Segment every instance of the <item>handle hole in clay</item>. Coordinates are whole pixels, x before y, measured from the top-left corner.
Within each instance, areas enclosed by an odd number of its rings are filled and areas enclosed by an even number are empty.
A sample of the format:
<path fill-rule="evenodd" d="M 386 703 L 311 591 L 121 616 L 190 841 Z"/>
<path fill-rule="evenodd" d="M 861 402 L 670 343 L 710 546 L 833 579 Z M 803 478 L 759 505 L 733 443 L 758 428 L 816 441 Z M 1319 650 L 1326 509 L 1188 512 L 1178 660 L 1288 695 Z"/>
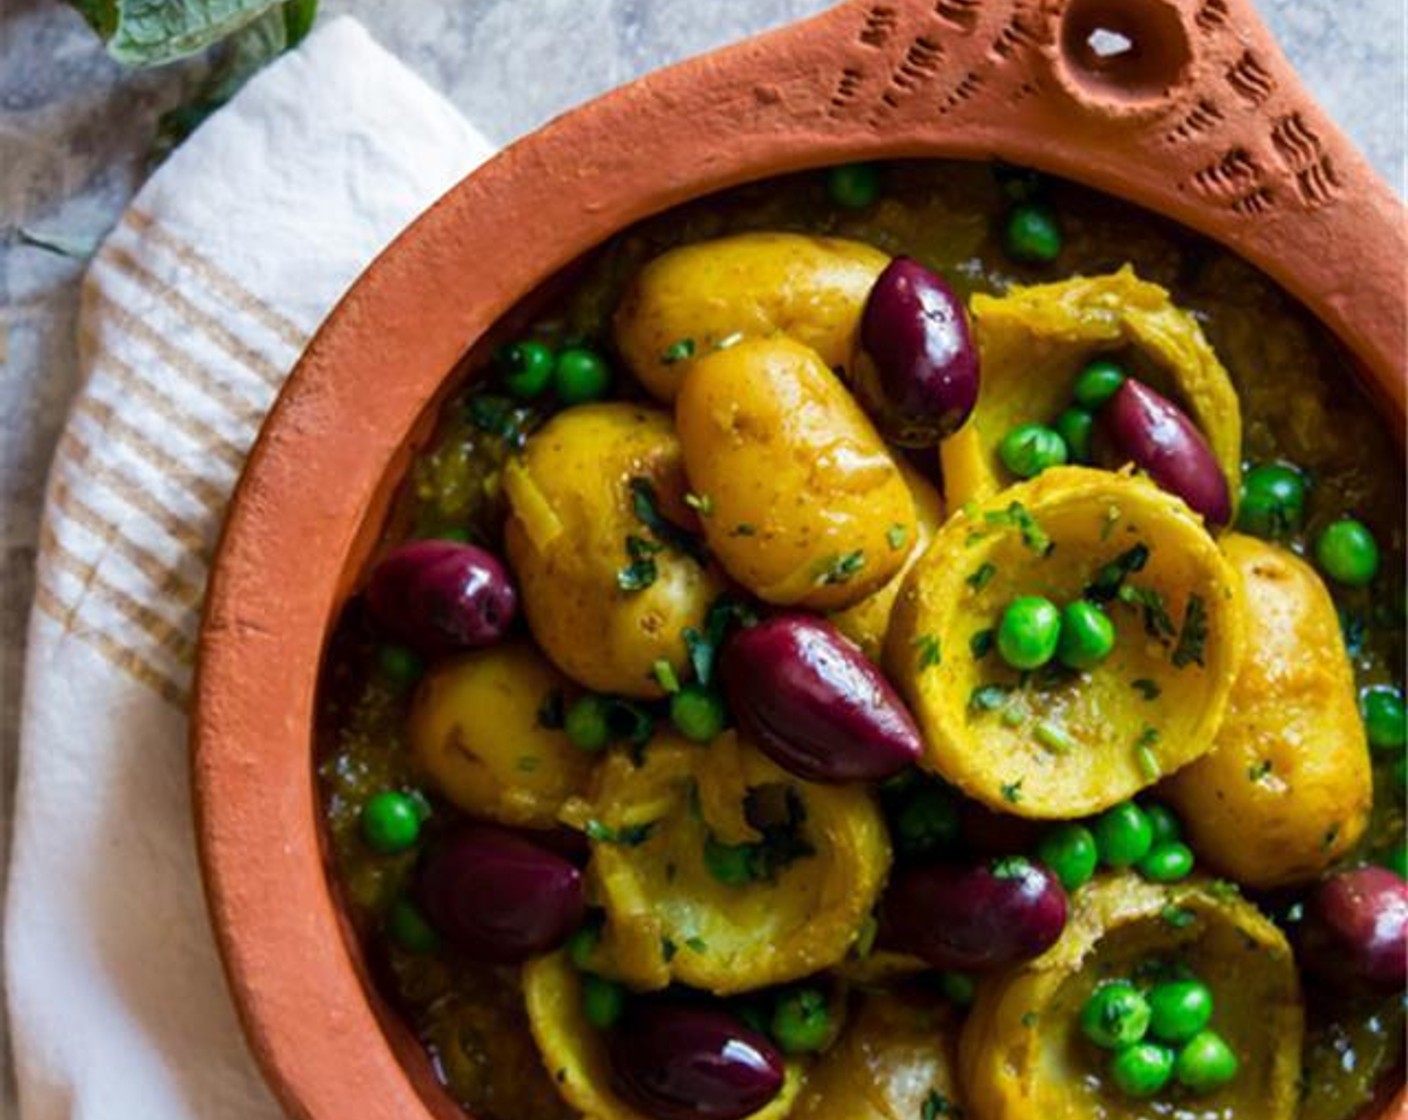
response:
<path fill-rule="evenodd" d="M 1179 12 L 1168 0 L 1072 0 L 1063 17 L 1060 40 L 1061 56 L 1068 78 L 1082 94 L 1097 100 L 1130 103 L 1157 100 L 1182 81 L 1191 61 L 1191 46 Z"/>

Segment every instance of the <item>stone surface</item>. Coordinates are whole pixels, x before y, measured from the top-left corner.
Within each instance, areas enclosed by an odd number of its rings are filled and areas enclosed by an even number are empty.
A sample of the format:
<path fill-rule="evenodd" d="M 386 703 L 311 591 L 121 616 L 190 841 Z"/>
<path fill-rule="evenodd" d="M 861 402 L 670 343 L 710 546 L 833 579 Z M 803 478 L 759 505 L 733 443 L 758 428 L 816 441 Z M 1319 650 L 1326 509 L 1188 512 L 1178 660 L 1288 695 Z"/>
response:
<path fill-rule="evenodd" d="M 110 64 L 80 18 L 54 0 L 8 0 L 0 20 L 0 310 L 0 694 L 0 867 L 4 867 L 26 619 L 45 470 L 76 379 L 75 321 L 82 262 L 26 245 L 17 230 L 63 239 L 80 249 L 95 243 L 116 219 L 147 170 L 154 119 L 181 101 L 199 79 L 200 62 L 134 75 Z M 645 70 L 826 7 L 827 0 L 741 0 L 707 5 L 688 0 L 483 0 L 467 5 L 433 0 L 325 0 L 324 11 L 355 13 L 382 42 L 440 89 L 493 140 L 505 141 L 582 100 Z M 1404 179 L 1404 22 L 1397 0 L 1370 0 L 1347 7 L 1329 0 L 1259 0 L 1263 13 L 1316 95 L 1385 176 L 1402 190 Z"/>

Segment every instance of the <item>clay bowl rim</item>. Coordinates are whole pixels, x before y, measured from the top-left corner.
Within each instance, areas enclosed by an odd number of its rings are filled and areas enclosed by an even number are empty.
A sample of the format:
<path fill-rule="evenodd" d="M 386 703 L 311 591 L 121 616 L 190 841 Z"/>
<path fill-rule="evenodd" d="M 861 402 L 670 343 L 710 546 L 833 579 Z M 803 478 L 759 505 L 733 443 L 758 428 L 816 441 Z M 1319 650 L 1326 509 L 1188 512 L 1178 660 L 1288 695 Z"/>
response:
<path fill-rule="evenodd" d="M 1294 267 L 1316 261 L 1282 244 L 1284 230 L 1331 231 L 1350 258 L 1402 250 L 1401 207 L 1307 97 L 1255 18 L 1243 15 L 1235 31 L 1260 46 L 1281 87 L 1334 150 L 1351 190 L 1334 206 L 1251 227 L 1213 228 L 1211 210 L 1169 188 L 1169 170 L 1090 161 L 1107 132 L 1128 146 L 1149 130 L 1138 120 L 1077 121 L 1066 147 L 1046 143 L 1049 105 L 942 122 L 897 114 L 892 130 L 832 119 L 817 105 L 833 92 L 816 80 L 851 58 L 867 10 L 853 0 L 810 20 L 645 77 L 557 120 L 498 155 L 419 217 L 364 273 L 314 337 L 267 419 L 236 491 L 210 580 L 193 697 L 193 776 L 201 866 L 221 957 L 253 1053 L 290 1115 L 318 1118 L 464 1118 L 434 1082 L 422 1051 L 372 990 L 327 869 L 313 755 L 317 695 L 327 635 L 371 550 L 414 440 L 423 433 L 467 352 L 519 299 L 610 235 L 642 217 L 740 183 L 841 162 L 896 158 L 1006 159 L 1082 182 L 1213 236 L 1278 279 L 1339 333 L 1372 372 L 1372 385 L 1402 429 L 1404 383 L 1390 359 L 1402 335 L 1394 315 L 1375 326 L 1373 313 L 1395 300 L 1391 271 L 1318 264 L 1323 289 Z M 505 254 L 502 236 L 527 230 L 537 238 Z M 992 0 L 982 19 L 1006 19 L 1013 0 Z M 1366 307 L 1343 304 L 1352 279 Z M 694 137 L 682 144 L 676 131 L 686 119 Z M 901 19 L 931 5 L 900 5 Z M 465 264 L 493 260 L 491 273 Z"/>

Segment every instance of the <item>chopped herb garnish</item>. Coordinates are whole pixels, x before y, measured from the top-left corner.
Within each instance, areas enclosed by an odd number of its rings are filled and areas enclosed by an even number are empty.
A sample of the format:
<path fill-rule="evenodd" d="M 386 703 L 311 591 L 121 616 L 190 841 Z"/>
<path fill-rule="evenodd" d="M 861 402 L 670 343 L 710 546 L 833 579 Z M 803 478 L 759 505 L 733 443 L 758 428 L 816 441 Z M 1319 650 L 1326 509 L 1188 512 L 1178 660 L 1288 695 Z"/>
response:
<path fill-rule="evenodd" d="M 714 511 L 714 504 L 712 498 L 706 494 L 701 495 L 690 492 L 683 495 L 685 504 L 696 511 L 702 517 L 710 517 Z"/>
<path fill-rule="evenodd" d="M 1018 855 L 1011 855 L 995 860 L 991 866 L 991 871 L 994 877 L 1000 880 L 1008 880 L 1020 877 L 1028 872 L 1032 865 L 1025 857 Z"/>
<path fill-rule="evenodd" d="M 1205 649 L 1208 636 L 1208 622 L 1205 603 L 1201 596 L 1192 593 L 1188 599 L 1181 631 L 1171 659 L 1174 666 L 1181 669 L 1192 663 L 1205 667 Z"/>
<path fill-rule="evenodd" d="M 660 356 L 661 363 L 665 365 L 672 365 L 693 357 L 696 349 L 695 341 L 691 338 L 682 338 L 669 346 Z"/>
<path fill-rule="evenodd" d="M 879 933 L 879 924 L 876 918 L 872 915 L 867 917 L 861 926 L 852 950 L 852 955 L 858 959 L 866 959 L 872 954 Z"/>
<path fill-rule="evenodd" d="M 1005 801 L 1012 804 L 1016 804 L 1020 802 L 1022 797 L 1021 789 L 1024 779 L 1020 779 L 1015 782 L 1002 784 L 1000 788 L 1001 795 Z"/>
<path fill-rule="evenodd" d="M 1092 602 L 1105 603 L 1115 599 L 1129 576 L 1143 570 L 1149 558 L 1150 550 L 1144 543 L 1138 543 L 1102 567 L 1096 576 L 1084 589 L 1083 596 Z"/>
<path fill-rule="evenodd" d="M 749 523 L 744 522 L 736 525 L 730 531 L 730 536 L 741 537 L 751 537 L 757 535 L 757 527 Z"/>
<path fill-rule="evenodd" d="M 526 440 L 528 430 L 534 418 L 533 411 L 516 405 L 510 398 L 489 394 L 476 394 L 469 398 L 466 408 L 469 421 L 479 431 L 498 437 L 511 447 L 520 448 Z"/>
<path fill-rule="evenodd" d="M 704 954 L 707 950 L 707 943 L 701 938 L 696 935 L 686 939 L 684 943 L 686 948 L 696 954 Z"/>
<path fill-rule="evenodd" d="M 977 711 L 993 711 L 1003 706 L 1013 690 L 1012 686 L 994 683 L 975 688 L 969 698 L 969 707 Z"/>
<path fill-rule="evenodd" d="M 916 652 L 916 669 L 921 672 L 942 664 L 942 653 L 940 640 L 937 636 L 930 634 L 923 634 L 913 639 L 912 645 Z"/>
<path fill-rule="evenodd" d="M 1274 765 L 1270 759 L 1263 759 L 1258 762 L 1248 767 L 1247 774 L 1249 782 L 1259 782 L 1266 778 L 1271 772 Z"/>
<path fill-rule="evenodd" d="M 1335 843 L 1340 833 L 1340 826 L 1339 821 L 1331 824 L 1322 838 L 1321 845 L 1322 850 L 1327 851 L 1331 849 Z"/>
<path fill-rule="evenodd" d="M 1080 743 L 1058 725 L 1048 720 L 1041 720 L 1033 730 L 1033 736 L 1041 745 L 1054 753 L 1065 754 L 1079 747 Z"/>
<path fill-rule="evenodd" d="M 1221 900 L 1228 901 L 1241 897 L 1241 889 L 1237 884 L 1229 880 L 1221 878 L 1217 878 L 1210 881 L 1207 885 L 1208 893 Z"/>
<path fill-rule="evenodd" d="M 796 789 L 790 786 L 770 785 L 750 789 L 745 797 L 745 819 L 761 836 L 761 840 L 749 845 L 749 868 L 752 878 L 757 881 L 772 881 L 796 860 L 815 855 L 815 848 L 803 837 L 803 827 L 807 820 L 806 807 Z"/>
<path fill-rule="evenodd" d="M 1131 687 L 1140 693 L 1145 700 L 1151 701 L 1161 696 L 1161 688 L 1154 680 L 1147 678 L 1141 678 L 1131 681 Z"/>
<path fill-rule="evenodd" d="M 689 557 L 702 565 L 707 564 L 709 556 L 700 539 L 667 519 L 660 513 L 658 498 L 654 485 L 648 478 L 637 476 L 629 480 L 633 511 L 638 520 L 649 529 L 658 541 Z"/>
<path fill-rule="evenodd" d="M 961 1108 L 953 1103 L 949 1098 L 937 1090 L 931 1090 L 923 1103 L 921 1110 L 920 1120 L 937 1120 L 941 1117 L 948 1117 L 954 1120 L 961 1120 L 963 1114 Z"/>
<path fill-rule="evenodd" d="M 1347 653 L 1352 658 L 1358 658 L 1364 651 L 1368 627 L 1365 617 L 1359 612 L 1349 608 L 1339 608 L 1339 620 Z"/>
<path fill-rule="evenodd" d="M 516 768 L 519 772 L 528 773 L 532 773 L 537 771 L 541 763 L 541 758 L 530 755 L 522 755 L 517 758 L 516 763 Z"/>
<path fill-rule="evenodd" d="M 1160 912 L 1160 916 L 1166 925 L 1175 930 L 1182 930 L 1193 924 L 1197 916 L 1189 909 L 1168 903 Z"/>
<path fill-rule="evenodd" d="M 625 847 L 637 847 L 644 843 L 649 837 L 654 825 L 650 823 L 614 828 L 594 818 L 586 822 L 584 831 L 588 838 L 594 842 Z"/>
<path fill-rule="evenodd" d="M 981 660 L 991 652 L 994 644 L 995 634 L 992 627 L 975 632 L 970 639 L 970 651 L 976 660 Z"/>
<path fill-rule="evenodd" d="M 990 511 L 984 514 L 984 520 L 988 525 L 1019 529 L 1024 546 L 1045 557 L 1053 550 L 1054 544 L 1033 515 L 1019 502 L 1012 502 L 1004 511 Z"/>
<path fill-rule="evenodd" d="M 677 954 L 678 948 L 674 941 L 667 937 L 661 938 L 661 946 L 662 956 L 666 964 L 672 961 Z"/>
<path fill-rule="evenodd" d="M 1020 1021 L 1022 1026 L 1029 1029 L 1035 1026 L 1039 1019 L 1038 1013 L 1034 1010 L 1029 1010 L 1023 1014 Z"/>
<path fill-rule="evenodd" d="M 1132 607 L 1142 608 L 1143 621 L 1145 632 L 1150 637 L 1163 640 L 1172 638 L 1177 634 L 1177 630 L 1164 604 L 1162 595 L 1156 590 L 1126 584 L 1120 588 L 1117 596 L 1120 602 Z"/>
<path fill-rule="evenodd" d="M 658 578 L 658 566 L 653 559 L 637 560 L 619 570 L 616 579 L 617 585 L 622 591 L 635 592 L 644 590 L 652 586 Z"/>
<path fill-rule="evenodd" d="M 551 730 L 559 730 L 563 728 L 565 720 L 565 699 L 561 689 L 554 689 L 546 695 L 537 712 L 537 721 L 540 727 Z"/>
<path fill-rule="evenodd" d="M 985 588 L 997 572 L 996 566 L 990 562 L 985 562 L 976 570 L 966 577 L 966 583 L 976 591 Z"/>
<path fill-rule="evenodd" d="M 864 550 L 858 549 L 852 552 L 829 558 L 820 565 L 816 581 L 822 585 L 842 584 L 851 580 L 865 566 Z"/>
<path fill-rule="evenodd" d="M 889 528 L 886 535 L 887 543 L 892 550 L 898 551 L 904 548 L 908 539 L 908 528 L 904 524 L 896 523 Z"/>
<path fill-rule="evenodd" d="M 1136 744 L 1135 751 L 1136 764 L 1142 777 L 1147 781 L 1155 781 L 1161 776 L 1162 771 L 1157 757 L 1148 745 Z"/>
<path fill-rule="evenodd" d="M 1145 725 L 1137 739 L 1135 745 L 1137 747 L 1151 747 L 1157 744 L 1161 739 L 1161 734 L 1157 729 L 1149 725 Z"/>
<path fill-rule="evenodd" d="M 666 693 L 672 695 L 680 691 L 680 683 L 673 667 L 667 659 L 660 659 L 654 663 L 652 672 L 655 680 Z"/>
<path fill-rule="evenodd" d="M 683 629 L 682 634 L 697 681 L 701 686 L 709 687 L 713 682 L 718 650 L 731 630 L 738 626 L 747 627 L 756 624 L 756 615 L 744 602 L 726 595 L 720 595 L 707 612 L 703 634 L 691 627 Z"/>

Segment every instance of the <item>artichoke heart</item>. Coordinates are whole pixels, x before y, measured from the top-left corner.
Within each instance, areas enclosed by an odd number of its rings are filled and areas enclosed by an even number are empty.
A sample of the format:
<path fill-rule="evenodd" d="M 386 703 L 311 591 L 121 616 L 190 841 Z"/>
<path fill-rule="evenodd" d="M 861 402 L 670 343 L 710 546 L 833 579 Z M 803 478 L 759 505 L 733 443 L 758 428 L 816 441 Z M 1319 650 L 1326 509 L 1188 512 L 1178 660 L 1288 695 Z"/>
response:
<path fill-rule="evenodd" d="M 996 451 L 1005 433 L 1028 421 L 1050 425 L 1070 405 L 1073 382 L 1085 364 L 1097 356 L 1128 350 L 1136 376 L 1183 406 L 1207 440 L 1226 477 L 1232 496 L 1238 494 L 1241 469 L 1241 417 L 1238 397 L 1229 377 L 1193 315 L 1175 306 L 1164 288 L 1139 279 L 1129 266 L 1113 274 L 1013 289 L 1003 297 L 976 295 L 971 304 L 982 362 L 982 389 L 973 417 L 960 433 L 940 446 L 947 494 L 951 505 L 989 498 L 1008 478 Z"/>
<path fill-rule="evenodd" d="M 1297 972 L 1290 947 L 1278 928 L 1226 885 L 1199 879 L 1164 887 L 1126 874 L 1098 879 L 1073 894 L 1071 918 L 1060 940 L 1044 955 L 981 987 L 960 1041 L 960 1065 L 973 1112 L 987 1120 L 1143 1120 L 1185 1114 L 1165 1099 L 1136 1100 L 1122 1095 L 1102 1074 L 1101 1053 L 1081 1036 L 1080 1011 L 1098 985 L 1113 978 L 1140 982 L 1146 971 L 1185 965 L 1211 988 L 1217 1001 L 1212 1026 L 1236 1052 L 1242 1072 L 1227 1085 L 1197 1099 L 1196 1116 L 1289 1120 L 1296 1115 L 1304 1018 Z"/>
<path fill-rule="evenodd" d="M 622 755 L 606 759 L 598 773 L 590 805 L 569 806 L 567 820 L 584 824 L 593 842 L 591 883 L 607 919 L 596 968 L 637 988 L 656 989 L 675 981 L 718 994 L 736 993 L 791 981 L 830 967 L 843 960 L 865 924 L 889 870 L 890 850 L 883 821 L 871 794 L 861 786 L 820 786 L 792 777 L 730 731 L 706 749 L 663 737 L 653 742 L 639 767 Z"/>
<path fill-rule="evenodd" d="M 1182 502 L 1139 477 L 1085 468 L 1055 468 L 952 516 L 908 578 L 893 617 L 885 655 L 890 674 L 903 690 L 926 738 L 925 764 L 970 797 L 1003 812 L 1042 819 L 1080 817 L 1114 805 L 1204 754 L 1213 745 L 1243 653 L 1246 618 L 1240 580 L 1198 518 Z M 993 649 L 993 630 L 1008 602 L 1034 594 L 1063 605 L 1083 598 L 1102 607 L 1115 627 L 1114 651 L 1103 661 L 1079 672 L 1054 661 L 1032 672 L 1017 673 Z"/>

